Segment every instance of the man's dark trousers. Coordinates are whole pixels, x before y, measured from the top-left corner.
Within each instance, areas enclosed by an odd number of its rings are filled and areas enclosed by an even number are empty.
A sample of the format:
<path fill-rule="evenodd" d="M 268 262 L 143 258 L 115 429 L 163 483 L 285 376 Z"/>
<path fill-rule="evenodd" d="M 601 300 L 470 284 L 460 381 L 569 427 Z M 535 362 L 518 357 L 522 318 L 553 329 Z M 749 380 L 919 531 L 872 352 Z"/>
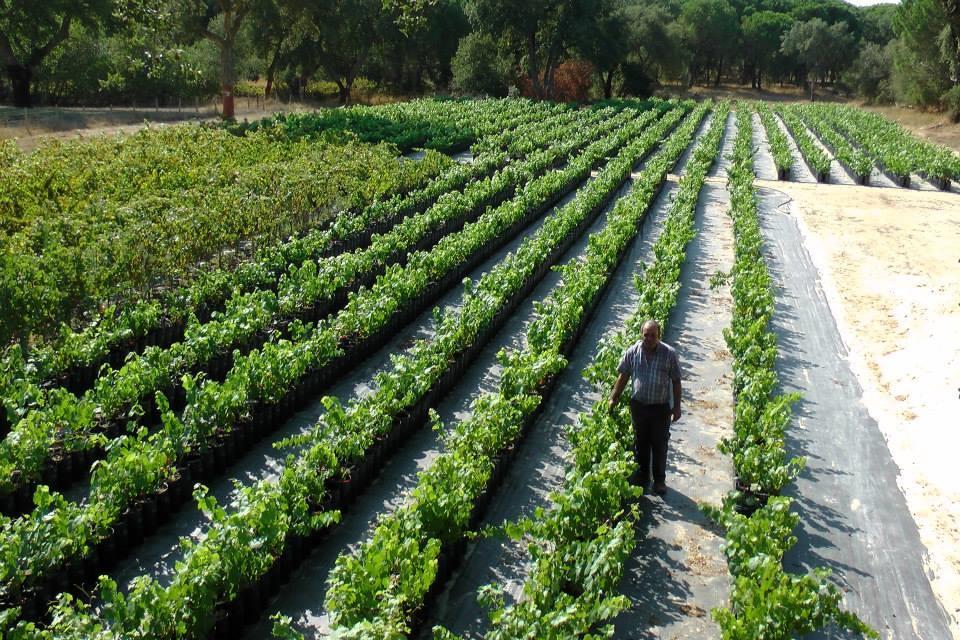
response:
<path fill-rule="evenodd" d="M 671 416 L 669 404 L 642 404 L 631 398 L 630 410 L 634 433 L 634 453 L 639 466 L 639 483 L 644 486 L 650 479 L 652 457 L 652 474 L 654 482 L 665 482 L 666 462 Z"/>

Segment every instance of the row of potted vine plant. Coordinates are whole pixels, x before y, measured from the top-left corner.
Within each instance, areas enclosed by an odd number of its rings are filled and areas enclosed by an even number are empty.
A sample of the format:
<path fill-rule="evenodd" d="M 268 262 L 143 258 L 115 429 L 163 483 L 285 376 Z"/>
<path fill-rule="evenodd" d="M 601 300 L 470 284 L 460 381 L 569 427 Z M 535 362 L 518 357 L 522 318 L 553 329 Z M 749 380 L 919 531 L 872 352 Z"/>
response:
<path fill-rule="evenodd" d="M 795 113 L 788 109 L 777 109 L 775 114 L 781 118 L 797 145 L 801 155 L 818 182 L 825 183 L 829 182 L 830 167 L 831 163 L 830 158 L 814 140 L 807 128 Z"/>
<path fill-rule="evenodd" d="M 205 372 L 209 379 L 220 379 L 231 368 L 231 350 L 239 348 L 243 354 L 287 335 L 290 319 L 318 320 L 343 307 L 350 293 L 373 284 L 388 264 L 402 262 L 409 250 L 424 248 L 507 197 L 528 177 L 544 172 L 587 139 L 582 137 L 551 145 L 551 141 L 565 137 L 608 114 L 588 114 L 552 127 L 544 127 L 544 134 L 526 135 L 547 148 L 507 167 L 490 178 L 473 181 L 462 193 L 452 192 L 423 213 L 406 218 L 387 234 L 375 237 L 369 248 L 292 268 L 280 280 L 277 294 L 268 289 L 233 297 L 225 313 L 204 324 L 189 323 L 183 342 L 175 343 L 169 348 L 150 347 L 143 356 L 131 355 L 121 369 L 104 369 L 91 391 L 78 401 L 60 389 L 50 393 L 62 400 L 28 413 L 14 430 L 17 436 L 0 443 L 0 465 L 8 468 L 8 494 L 16 490 L 15 479 L 28 488 L 37 481 L 50 459 L 62 450 L 80 453 L 100 445 L 109 424 L 140 417 L 145 405 L 148 419 L 155 414 L 150 402 L 155 392 L 178 393 L 176 381 L 186 374 Z M 187 400 L 185 391 L 171 402 L 177 409 Z M 630 114 L 610 119 L 601 126 L 612 127 Z M 60 438 L 64 431 L 70 436 L 66 442 Z M 69 478 L 83 474 L 79 468 Z M 68 422 L 67 416 L 81 419 Z"/>
<path fill-rule="evenodd" d="M 418 161 L 415 166 L 425 166 L 419 187 L 411 193 L 397 195 L 387 200 L 374 203 L 358 215 L 338 215 L 329 228 L 321 228 L 277 245 L 269 245 L 257 253 L 253 260 L 242 263 L 237 269 L 219 269 L 201 273 L 194 282 L 182 289 L 170 292 L 158 300 L 150 300 L 127 306 L 121 311 L 109 309 L 83 331 L 76 332 L 65 326 L 59 339 L 33 349 L 27 367 L 21 367 L 18 374 L 36 382 L 56 380 L 78 393 L 89 386 L 104 361 L 119 367 L 130 350 L 140 352 L 149 345 L 166 346 L 182 336 L 185 322 L 192 312 L 205 321 L 213 310 L 222 309 L 225 301 L 235 290 L 250 291 L 276 284 L 278 277 L 291 265 L 298 265 L 309 259 L 364 245 L 373 233 L 382 233 L 406 215 L 423 210 L 443 193 L 462 187 L 472 178 L 494 170 L 492 166 L 466 166 L 437 175 L 446 163 Z M 500 150 L 517 137 L 513 128 L 522 124 L 540 124 L 546 117 L 570 111 L 557 105 L 550 108 L 526 109 L 517 115 L 508 110 L 497 118 L 488 117 L 484 130 L 494 131 L 484 143 L 487 149 Z M 0 417 L 13 418 L 10 406 Z M 423 187 L 427 178 L 432 181 Z"/>
<path fill-rule="evenodd" d="M 774 161 L 779 180 L 789 180 L 793 162 L 793 156 L 786 136 L 779 126 L 768 103 L 757 101 L 753 105 L 762 123 Z"/>
<path fill-rule="evenodd" d="M 942 190 L 949 190 L 951 180 L 960 179 L 960 161 L 951 149 L 916 138 L 901 127 L 880 115 L 841 105 L 817 105 L 817 109 L 855 144 L 876 160 L 879 167 L 893 180 L 903 186 L 910 186 L 910 173 L 917 173 L 935 184 Z"/>
<path fill-rule="evenodd" d="M 129 597 L 121 596 L 109 580 L 104 579 L 101 597 L 106 602 L 101 611 L 112 624 L 117 624 L 116 615 L 127 615 L 122 624 L 131 629 L 143 624 L 151 624 L 149 637 L 180 637 L 190 633 L 181 629 L 209 629 L 213 623 L 217 600 L 245 601 L 251 580 L 263 576 L 271 585 L 289 569 L 290 561 L 302 552 L 304 537 L 312 528 L 329 524 L 333 517 L 323 507 L 331 499 L 327 482 L 337 470 L 337 461 L 351 459 L 350 448 L 329 438 L 311 448 L 285 470 L 278 485 L 264 482 L 243 489 L 241 497 L 228 514 L 208 498 L 201 498 L 200 505 L 212 515 L 213 529 L 177 568 L 178 581 L 165 590 L 153 581 L 136 582 Z M 639 133 L 639 129 L 628 125 L 619 134 L 593 144 L 585 154 L 573 160 L 567 170 L 554 173 L 580 181 L 611 152 Z M 64 594 L 54 618 L 58 622 L 57 637 L 80 637 L 93 624 L 98 624 L 85 605 Z M 501 209 L 513 209 L 521 216 L 543 199 L 531 192 L 522 201 L 504 204 Z M 154 612 L 149 621 L 128 613 L 144 606 Z M 251 549 L 244 544 L 252 535 L 264 543 L 257 549 Z M 250 571 L 243 580 L 230 579 L 232 570 Z M 674 121 L 682 114 L 682 107 L 666 117 Z M 261 519 L 265 509 L 272 514 L 268 522 Z M 454 331 L 451 337 L 457 337 L 467 326 Z M 30 626 L 24 623 L 16 627 L 22 631 Z M 132 600 L 138 603 L 133 610 L 129 604 Z M 335 421 L 338 412 L 331 410 Z M 651 144 L 658 139 L 650 135 Z M 429 365 L 427 371 L 439 368 Z M 449 364 L 445 355 L 441 362 Z M 266 577 L 267 566 L 272 572 Z M 278 535 L 276 527 L 284 529 Z"/>
<path fill-rule="evenodd" d="M 784 112 L 790 111 L 798 117 L 800 121 L 818 137 L 823 144 L 834 156 L 855 178 L 859 184 L 865 185 L 869 184 L 873 164 L 872 160 L 852 145 L 846 137 L 835 129 L 819 112 L 808 109 L 804 106 L 791 105 L 783 108 Z"/>
<path fill-rule="evenodd" d="M 131 349 L 141 350 L 150 344 L 162 344 L 168 330 L 182 324 L 191 310 L 203 319 L 212 310 L 220 308 L 227 295 L 238 285 L 254 288 L 258 284 L 245 282 L 248 278 L 259 275 L 258 263 L 271 258 L 273 267 L 281 270 L 301 255 L 307 242 L 315 255 L 350 246 L 369 222 L 392 217 L 399 203 L 408 208 L 411 203 L 401 192 L 394 197 L 371 204 L 357 222 L 354 215 L 338 215 L 333 223 L 338 229 L 311 239 L 295 238 L 280 246 L 267 245 L 254 259 L 252 265 L 240 264 L 240 273 L 234 276 L 233 269 L 219 269 L 199 274 L 199 280 L 183 289 L 166 293 L 160 300 L 146 300 L 122 309 L 110 308 L 84 329 L 77 332 L 64 325 L 60 336 L 31 353 L 30 361 L 37 366 L 34 374 L 38 380 L 69 379 L 71 371 L 78 373 L 95 373 L 101 363 L 109 361 L 116 367 Z M 484 144 L 491 149 L 498 148 L 516 126 L 541 122 L 544 118 L 570 110 L 560 105 L 537 107 L 519 102 L 506 101 L 498 108 L 474 109 L 468 124 L 491 138 Z M 439 154 L 431 151 L 426 157 L 428 162 L 419 161 L 413 166 L 424 167 L 418 182 L 410 186 L 420 192 L 427 181 L 435 178 L 450 162 L 441 162 Z M 455 185 L 434 184 L 425 197 L 434 199 Z M 469 177 L 468 172 L 457 186 L 462 186 Z M 87 376 L 78 375 L 80 385 Z M 283 245 L 291 244 L 285 251 Z"/>
<path fill-rule="evenodd" d="M 328 581 L 326 609 L 335 633 L 396 637 L 415 631 L 424 618 L 426 601 L 438 592 L 462 554 L 468 530 L 478 524 L 491 497 L 566 362 L 566 358 L 629 245 L 658 190 L 692 138 L 710 105 L 703 102 L 662 145 L 659 153 L 648 161 L 629 196 L 610 211 L 606 228 L 591 238 L 585 260 L 570 261 L 563 269 L 563 282 L 540 309 L 528 332 L 527 346 L 522 352 L 508 351 L 501 357 L 504 367 L 498 392 L 480 395 L 472 404 L 470 417 L 449 428 L 443 440 L 443 452 L 420 477 L 406 504 L 380 519 L 370 538 L 358 550 L 340 556 Z M 585 193 L 583 201 L 571 203 L 568 215 L 583 216 L 577 209 L 599 211 L 632 171 L 637 157 L 628 146 L 597 181 L 597 195 Z"/>
<path fill-rule="evenodd" d="M 17 250 L 5 253 L 0 319 L 0 344 L 18 342 L 25 347 L 57 337 L 62 322 L 80 328 L 105 305 L 125 307 L 180 286 L 215 263 L 234 265 L 262 244 L 273 244 L 338 214 L 341 209 L 357 209 L 392 192 L 406 190 L 431 168 L 452 162 L 436 153 L 416 164 L 398 157 L 392 144 L 364 144 L 351 137 L 326 136 L 316 141 L 293 141 L 263 133 L 242 140 L 208 125 L 179 125 L 170 133 L 139 132 L 115 144 L 73 142 L 49 146 L 73 153 L 47 154 L 27 154 L 28 161 L 0 177 L 1 202 L 7 203 L 3 225 L 13 229 L 9 246 Z M 134 168 L 147 170 L 137 176 L 101 154 L 112 151 L 129 159 Z M 143 193 L 113 189 L 127 179 L 144 183 Z M 157 161 L 151 164 L 126 149 L 143 150 Z M 100 171 L 106 163 L 118 169 L 113 176 Z M 204 160 L 212 155 L 224 161 L 212 167 Z M 63 178 L 64 169 L 78 169 L 72 178 Z M 198 146 L 196 140 L 209 141 L 208 147 Z M 220 151 L 229 148 L 235 158 Z"/>
<path fill-rule="evenodd" d="M 241 374 L 214 389 L 220 394 L 206 393 L 207 402 L 195 404 L 196 412 L 185 413 L 183 424 L 169 412 L 164 412 L 164 430 L 149 436 L 144 432 L 137 434 L 138 456 L 126 450 L 102 463 L 94 480 L 93 499 L 82 507 L 58 497 L 53 509 L 39 507 L 31 515 L 4 525 L 5 548 L 19 551 L 22 555 L 11 554 L 3 567 L 5 600 L 15 601 L 14 595 L 23 593 L 25 578 L 43 576 L 50 568 L 95 547 L 110 533 L 109 525 L 117 520 L 124 505 L 149 490 L 156 492 L 170 482 L 178 482 L 185 466 L 183 455 L 200 450 L 209 452 L 215 443 L 231 433 L 240 432 L 234 415 L 224 417 L 223 412 L 249 411 L 250 403 L 262 408 L 284 395 L 284 390 L 298 385 L 312 370 L 309 387 L 312 391 L 322 382 L 312 379 L 323 366 L 341 353 L 337 340 L 347 326 L 351 332 L 365 329 L 362 322 L 381 322 L 380 341 L 393 330 L 390 324 L 382 324 L 385 317 L 375 319 L 363 310 L 378 305 L 394 308 L 404 306 L 406 314 L 418 312 L 429 299 L 422 290 L 433 280 L 442 279 L 433 285 L 449 286 L 461 276 L 457 265 L 472 265 L 490 251 L 489 247 L 506 239 L 518 226 L 528 222 L 588 175 L 591 169 L 639 129 L 630 126 L 593 144 L 563 171 L 556 171 L 530 183 L 518 198 L 499 207 L 455 235 L 442 240 L 430 254 L 417 254 L 406 268 L 392 271 L 371 290 L 365 290 L 350 300 L 356 311 L 343 325 L 313 327 L 300 324 L 301 342 L 270 344 L 253 364 L 250 356 L 239 359 Z M 53 537 L 54 524 L 73 521 L 73 535 L 63 539 Z M 213 382 L 200 387 L 189 383 L 190 392 L 203 396 Z M 125 444 L 133 438 L 117 439 Z M 42 544 L 21 544 L 28 540 Z"/>
<path fill-rule="evenodd" d="M 800 518 L 790 511 L 791 499 L 777 495 L 796 475 L 803 464 L 802 458 L 789 458 L 785 448 L 785 433 L 791 418 L 791 407 L 799 395 L 778 393 L 778 377 L 775 371 L 776 337 L 770 326 L 774 305 L 772 282 L 765 263 L 752 166 L 751 117 L 747 108 L 737 110 L 737 134 L 728 178 L 735 242 L 735 258 L 731 291 L 734 303 L 731 325 L 723 334 L 733 357 L 735 406 L 733 436 L 723 440 L 718 448 L 733 457 L 737 488 L 723 500 L 722 506 L 704 506 L 704 511 L 725 529 L 726 541 L 724 549 L 732 579 L 730 606 L 715 609 L 712 613 L 725 639 L 748 640 L 761 637 L 773 640 L 798 637 L 834 624 L 873 639 L 880 637 L 854 614 L 842 609 L 842 592 L 828 580 L 829 572 L 820 568 L 805 575 L 787 573 L 782 566 L 784 554 L 797 540 L 792 533 Z"/>
<path fill-rule="evenodd" d="M 621 353 L 639 338 L 642 322 L 654 317 L 665 327 L 679 294 L 679 279 L 687 245 L 695 233 L 695 216 L 700 190 L 717 155 L 729 113 L 728 102 L 717 104 L 711 121 L 687 164 L 653 250 L 654 261 L 636 278 L 640 295 L 636 309 L 621 331 L 604 338 L 592 362 L 583 372 L 603 398 L 578 416 L 568 435 L 571 442 L 570 464 L 562 487 L 550 496 L 551 505 L 518 522 L 505 524 L 504 532 L 515 540 L 524 540 L 532 556 L 532 567 L 522 587 L 523 596 L 513 605 L 504 605 L 501 585 L 487 585 L 479 593 L 492 622 L 487 640 L 515 638 L 574 638 L 601 632 L 601 626 L 630 605 L 623 596 L 617 594 L 625 563 L 636 543 L 634 527 L 640 517 L 632 500 L 643 492 L 629 483 L 636 468 L 629 414 L 622 406 L 612 413 L 605 399 L 613 385 Z M 453 640 L 457 637 L 445 629 L 434 628 L 434 638 Z M 626 202 L 624 206 L 645 206 L 642 198 L 638 203 Z"/>

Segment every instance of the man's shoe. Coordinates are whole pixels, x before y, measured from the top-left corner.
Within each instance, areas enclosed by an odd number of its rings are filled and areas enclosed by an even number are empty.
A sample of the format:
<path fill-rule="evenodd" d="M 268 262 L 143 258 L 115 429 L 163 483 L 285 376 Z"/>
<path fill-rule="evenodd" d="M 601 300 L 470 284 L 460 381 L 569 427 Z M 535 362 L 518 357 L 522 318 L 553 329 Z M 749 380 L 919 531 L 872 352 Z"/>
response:
<path fill-rule="evenodd" d="M 630 484 L 646 489 L 650 483 L 650 477 L 648 476 L 644 478 L 638 471 L 631 475 L 630 480 Z"/>
<path fill-rule="evenodd" d="M 664 496 L 667 492 L 667 487 L 665 482 L 659 481 L 654 483 L 653 490 L 654 493 L 659 496 Z"/>

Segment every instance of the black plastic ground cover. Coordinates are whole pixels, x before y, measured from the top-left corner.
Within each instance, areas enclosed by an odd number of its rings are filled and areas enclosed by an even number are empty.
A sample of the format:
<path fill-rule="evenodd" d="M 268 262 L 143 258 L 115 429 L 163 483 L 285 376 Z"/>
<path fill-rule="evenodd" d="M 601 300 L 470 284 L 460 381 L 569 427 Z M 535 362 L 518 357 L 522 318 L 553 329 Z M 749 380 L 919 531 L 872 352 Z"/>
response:
<path fill-rule="evenodd" d="M 800 521 L 797 544 L 785 555 L 784 566 L 792 572 L 804 572 L 815 567 L 828 567 L 845 595 L 844 605 L 889 639 L 950 639 L 949 616 L 936 597 L 925 569 L 926 553 L 905 498 L 897 484 L 898 470 L 879 428 L 863 401 L 863 390 L 850 365 L 846 349 L 796 220 L 786 207 L 790 197 L 773 189 L 759 188 L 759 209 L 768 265 L 776 285 L 782 293 L 777 295 L 772 328 L 777 336 L 778 355 L 776 367 L 784 392 L 802 392 L 803 398 L 794 408 L 799 424 L 787 432 L 788 454 L 806 456 L 807 466 L 784 493 L 793 498 Z M 834 629 L 810 636 L 814 639 L 838 638 Z"/>

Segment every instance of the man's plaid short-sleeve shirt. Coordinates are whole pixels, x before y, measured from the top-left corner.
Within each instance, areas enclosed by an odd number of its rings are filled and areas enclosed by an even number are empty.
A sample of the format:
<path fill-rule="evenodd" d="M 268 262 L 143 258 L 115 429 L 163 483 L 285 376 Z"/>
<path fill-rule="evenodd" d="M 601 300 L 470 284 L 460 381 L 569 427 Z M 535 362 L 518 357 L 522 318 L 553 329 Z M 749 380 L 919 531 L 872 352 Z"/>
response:
<path fill-rule="evenodd" d="M 641 340 L 626 350 L 618 367 L 618 373 L 631 375 L 633 386 L 632 398 L 643 404 L 665 404 L 670 401 L 671 382 L 681 380 L 681 372 L 677 355 L 675 349 L 664 342 L 660 342 L 652 355 L 644 352 Z"/>

